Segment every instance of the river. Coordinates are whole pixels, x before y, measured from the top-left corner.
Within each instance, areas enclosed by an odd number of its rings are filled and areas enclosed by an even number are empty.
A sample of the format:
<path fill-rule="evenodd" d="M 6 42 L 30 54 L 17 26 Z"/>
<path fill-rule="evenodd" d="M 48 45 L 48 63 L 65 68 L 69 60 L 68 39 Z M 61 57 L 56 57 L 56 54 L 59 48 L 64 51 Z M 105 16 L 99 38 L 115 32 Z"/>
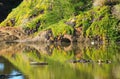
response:
<path fill-rule="evenodd" d="M 57 45 L 37 44 L 31 44 L 11 43 L 2 43 L 4 42 L 0 43 L 0 79 L 120 79 L 120 74 L 119 76 L 120 70 L 120 46 L 119 44 L 99 45 L 75 44 L 67 44 L 59 46 Z"/>

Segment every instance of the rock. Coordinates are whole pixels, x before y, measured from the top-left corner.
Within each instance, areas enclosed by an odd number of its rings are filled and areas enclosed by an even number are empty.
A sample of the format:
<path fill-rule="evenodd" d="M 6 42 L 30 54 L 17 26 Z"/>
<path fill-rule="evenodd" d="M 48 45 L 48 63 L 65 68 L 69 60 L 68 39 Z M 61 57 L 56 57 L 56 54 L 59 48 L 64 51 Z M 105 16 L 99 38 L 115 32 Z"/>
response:
<path fill-rule="evenodd" d="M 83 35 L 83 28 L 81 27 L 76 27 L 74 33 L 75 36 L 78 36 Z"/>
<path fill-rule="evenodd" d="M 23 32 L 23 31 L 18 28 L 12 27 L 1 27 L 0 30 L 0 37 L 1 35 L 0 41 L 5 41 L 10 42 L 14 41 L 15 42 L 37 42 L 35 43 L 39 42 L 44 43 L 49 43 L 53 41 L 54 39 L 53 40 L 53 35 L 51 30 L 47 30 L 39 32 L 38 35 L 31 37 L 30 37 Z M 34 31 L 33 29 L 32 31 Z M 27 33 L 27 30 L 26 31 Z"/>
<path fill-rule="evenodd" d="M 105 5 L 105 0 L 94 0 L 93 2 L 93 6 L 96 7 L 97 6 L 101 6 Z"/>
<path fill-rule="evenodd" d="M 113 6 L 112 11 L 111 9 L 112 15 L 113 15 L 118 19 L 120 20 L 120 4 L 118 5 Z"/>
<path fill-rule="evenodd" d="M 28 37 L 27 36 L 24 32 L 23 34 L 23 31 L 21 29 L 13 27 L 0 27 L 0 38 L 1 36 L 0 41 L 13 42 L 16 40 L 22 40 Z"/>
<path fill-rule="evenodd" d="M 10 36 L 6 36 L 4 39 L 4 41 L 11 42 L 15 40 L 18 40 L 19 38 L 13 35 L 8 35 Z"/>
<path fill-rule="evenodd" d="M 47 31 L 42 31 L 35 37 L 30 41 L 42 42 L 45 43 L 54 41 L 53 40 L 53 35 L 51 30 L 45 30 Z"/>
<path fill-rule="evenodd" d="M 77 42 L 81 43 L 85 43 L 86 39 L 83 35 L 81 35 L 77 38 Z"/>
<path fill-rule="evenodd" d="M 93 5 L 94 7 L 99 6 L 110 5 L 114 5 L 120 2 L 119 0 L 94 0 L 93 3 Z"/>
<path fill-rule="evenodd" d="M 71 19 L 71 20 L 66 22 L 65 24 L 70 25 L 68 26 L 74 27 L 76 24 L 76 18 L 75 18 Z"/>

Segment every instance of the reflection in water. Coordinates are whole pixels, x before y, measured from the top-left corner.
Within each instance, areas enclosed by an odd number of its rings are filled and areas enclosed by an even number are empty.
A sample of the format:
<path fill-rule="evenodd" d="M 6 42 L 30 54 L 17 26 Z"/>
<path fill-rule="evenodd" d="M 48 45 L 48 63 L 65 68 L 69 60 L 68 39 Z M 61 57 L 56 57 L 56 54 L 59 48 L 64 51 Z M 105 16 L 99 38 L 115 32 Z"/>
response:
<path fill-rule="evenodd" d="M 4 67 L 4 64 L 2 63 L 0 63 L 0 71 L 3 71 Z"/>
<path fill-rule="evenodd" d="M 87 45 L 75 44 L 59 46 L 55 45 L 38 44 L 34 44 L 26 43 L 28 44 L 13 43 L 9 43 L 7 44 L 0 44 L 0 53 L 1 57 L 0 58 L 5 58 L 3 59 L 7 60 L 13 65 L 19 69 L 26 77 L 25 79 L 115 79 L 117 78 L 118 79 L 120 78 L 120 76 L 118 75 L 120 71 L 120 63 L 119 65 L 120 60 L 119 55 L 120 57 L 120 50 L 119 45 Z M 6 65 L 2 63 L 0 63 L 0 73 L 3 73 Z M 13 69 L 9 68 L 10 69 L 5 69 L 10 72 L 8 73 L 6 74 L 11 74 Z M 17 78 L 10 78 L 13 79 L 19 79 Z M 20 79 L 24 79 L 24 78 L 21 77 Z M 10 66 L 8 65 L 8 67 L 12 67 Z"/>
<path fill-rule="evenodd" d="M 0 57 L 0 79 L 16 79 L 14 78 L 20 79 L 24 79 L 24 76 L 22 76 L 21 72 L 19 72 L 17 68 L 12 65 L 8 60 L 2 57 Z"/>

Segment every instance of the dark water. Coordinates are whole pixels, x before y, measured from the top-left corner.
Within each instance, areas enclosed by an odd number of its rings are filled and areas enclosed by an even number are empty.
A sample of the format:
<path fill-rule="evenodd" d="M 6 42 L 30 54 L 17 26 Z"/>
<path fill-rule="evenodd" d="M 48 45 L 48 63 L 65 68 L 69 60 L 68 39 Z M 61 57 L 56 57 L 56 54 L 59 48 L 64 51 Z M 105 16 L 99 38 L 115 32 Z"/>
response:
<path fill-rule="evenodd" d="M 5 43 L 1 43 L 0 46 L 0 79 L 120 79 L 120 45 L 115 44 L 107 45 L 96 45 L 78 44 L 69 44 L 61 46 L 54 45 L 38 44 L 25 44 Z"/>

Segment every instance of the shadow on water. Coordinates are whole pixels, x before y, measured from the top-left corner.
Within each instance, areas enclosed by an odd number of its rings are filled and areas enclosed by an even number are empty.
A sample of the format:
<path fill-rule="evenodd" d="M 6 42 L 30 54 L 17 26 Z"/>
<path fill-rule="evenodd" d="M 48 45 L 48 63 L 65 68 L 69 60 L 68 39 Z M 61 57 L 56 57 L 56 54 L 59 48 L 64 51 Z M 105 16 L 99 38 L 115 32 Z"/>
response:
<path fill-rule="evenodd" d="M 120 56 L 120 46 L 115 44 L 111 45 L 94 45 L 80 44 L 70 43 L 72 44 L 67 44 L 63 43 L 62 46 L 58 45 L 52 45 L 42 44 L 36 43 L 38 44 L 23 43 L 25 44 L 17 43 L 0 43 L 0 53 L 1 57 L 0 58 L 4 58 L 4 60 L 8 60 L 9 62 L 7 63 L 12 63 L 13 66 L 23 73 L 23 75 L 25 75 L 28 77 L 26 78 L 19 78 L 22 79 L 97 79 L 119 79 L 120 77 L 119 75 L 120 71 Z M 11 72 L 10 68 L 9 67 L 8 71 Z M 3 73 L 3 71 L 0 72 Z"/>

